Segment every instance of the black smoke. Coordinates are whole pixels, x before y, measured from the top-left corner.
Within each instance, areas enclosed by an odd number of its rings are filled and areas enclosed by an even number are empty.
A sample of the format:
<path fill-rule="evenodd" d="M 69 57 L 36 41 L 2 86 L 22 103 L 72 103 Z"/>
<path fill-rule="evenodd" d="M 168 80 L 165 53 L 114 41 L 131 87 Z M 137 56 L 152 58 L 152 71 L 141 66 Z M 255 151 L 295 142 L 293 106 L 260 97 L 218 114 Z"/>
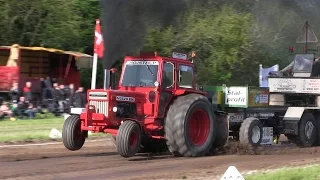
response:
<path fill-rule="evenodd" d="M 188 2 L 187 0 L 119 0 L 101 0 L 102 14 L 101 20 L 102 24 L 102 30 L 104 41 L 105 50 L 103 60 L 104 68 L 110 69 L 115 62 L 127 54 L 134 53 L 142 46 L 144 38 L 146 34 L 147 28 L 152 26 L 163 27 L 169 25 L 175 24 L 177 20 L 187 8 Z"/>

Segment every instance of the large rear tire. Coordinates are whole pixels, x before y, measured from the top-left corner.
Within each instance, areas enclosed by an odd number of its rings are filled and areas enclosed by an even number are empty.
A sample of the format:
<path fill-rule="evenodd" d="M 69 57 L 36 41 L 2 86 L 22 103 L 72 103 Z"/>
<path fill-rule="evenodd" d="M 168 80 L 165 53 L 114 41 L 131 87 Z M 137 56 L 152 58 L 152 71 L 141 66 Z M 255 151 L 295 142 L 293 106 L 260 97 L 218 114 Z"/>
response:
<path fill-rule="evenodd" d="M 133 121 L 128 120 L 126 121 L 125 121 L 120 125 L 116 139 L 116 147 L 119 154 L 123 157 L 131 157 L 135 155 L 139 150 L 141 142 L 141 130 L 139 124 Z"/>
<path fill-rule="evenodd" d="M 215 139 L 216 135 L 216 120 L 214 112 L 212 105 L 207 98 L 201 95 L 197 94 L 191 94 L 179 97 L 178 97 L 169 108 L 165 121 L 165 136 L 167 141 L 167 145 L 170 152 L 175 156 L 184 156 L 188 157 L 195 156 L 202 156 L 209 152 Z"/>
<path fill-rule="evenodd" d="M 86 131 L 81 131 L 81 123 L 80 119 L 78 115 L 70 115 L 65 121 L 63 126 L 62 135 L 63 143 L 65 147 L 69 150 L 74 151 L 81 149 L 83 146 L 88 132 Z"/>
<path fill-rule="evenodd" d="M 242 122 L 239 133 L 239 139 L 241 144 L 246 145 L 252 145 L 250 146 L 256 147 L 260 145 L 262 140 L 263 131 L 263 127 L 262 124 L 259 119 L 251 117 L 250 117 L 248 118 L 247 118 Z"/>

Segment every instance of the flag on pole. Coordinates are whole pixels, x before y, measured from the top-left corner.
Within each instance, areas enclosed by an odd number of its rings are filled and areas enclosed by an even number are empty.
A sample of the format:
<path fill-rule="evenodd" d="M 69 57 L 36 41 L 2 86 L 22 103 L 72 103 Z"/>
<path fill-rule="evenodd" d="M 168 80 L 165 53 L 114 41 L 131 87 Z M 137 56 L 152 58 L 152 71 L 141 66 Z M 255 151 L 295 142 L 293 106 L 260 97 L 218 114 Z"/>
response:
<path fill-rule="evenodd" d="M 101 58 L 103 57 L 104 49 L 103 37 L 101 32 L 100 21 L 98 18 L 96 21 L 95 32 L 94 49 L 94 53 L 97 54 L 98 57 Z"/>
<path fill-rule="evenodd" d="M 104 53 L 104 48 L 103 37 L 101 32 L 100 21 L 98 18 L 96 21 L 95 30 L 94 47 L 93 65 L 92 70 L 92 76 L 91 85 L 91 89 L 95 89 L 96 88 L 96 84 L 97 68 L 97 61 L 98 57 L 101 58 L 102 58 Z"/>
<path fill-rule="evenodd" d="M 259 71 L 259 83 L 260 87 L 268 87 L 268 77 L 270 72 L 273 71 L 279 71 L 279 65 L 277 64 L 271 67 L 267 68 L 263 68 L 262 65 L 263 64 L 260 64 Z"/>

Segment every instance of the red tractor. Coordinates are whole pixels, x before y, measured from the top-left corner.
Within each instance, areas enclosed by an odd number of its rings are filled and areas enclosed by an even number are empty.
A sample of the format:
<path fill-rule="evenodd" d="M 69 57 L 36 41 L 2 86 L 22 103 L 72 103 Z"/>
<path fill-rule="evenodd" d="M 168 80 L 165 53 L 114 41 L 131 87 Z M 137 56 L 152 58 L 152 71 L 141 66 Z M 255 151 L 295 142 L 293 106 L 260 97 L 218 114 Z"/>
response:
<path fill-rule="evenodd" d="M 163 142 L 165 147 L 175 156 L 202 156 L 208 153 L 215 147 L 224 145 L 228 137 L 228 129 L 226 113 L 217 111 L 216 105 L 212 104 L 211 99 L 206 97 L 206 92 L 197 89 L 194 74 L 195 76 L 193 63 L 187 60 L 159 56 L 156 54 L 141 54 L 138 57 L 130 56 L 125 57 L 120 80 L 117 88 L 101 89 L 89 90 L 87 94 L 88 102 L 86 106 L 86 110 L 79 115 L 73 114 L 66 119 L 64 124 L 62 133 L 64 146 L 71 151 L 79 150 L 83 145 L 88 135 L 88 131 L 95 133 L 101 132 L 113 134 L 118 154 L 124 157 L 130 157 L 139 152 L 150 152 L 161 149 Z"/>

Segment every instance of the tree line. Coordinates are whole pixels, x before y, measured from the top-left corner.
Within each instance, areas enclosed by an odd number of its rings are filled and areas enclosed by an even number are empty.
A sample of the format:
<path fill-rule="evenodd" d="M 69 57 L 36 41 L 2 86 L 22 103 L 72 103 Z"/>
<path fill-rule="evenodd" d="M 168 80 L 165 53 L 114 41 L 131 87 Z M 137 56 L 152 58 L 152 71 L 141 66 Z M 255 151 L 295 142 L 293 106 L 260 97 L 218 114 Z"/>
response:
<path fill-rule="evenodd" d="M 259 64 L 263 64 L 266 68 L 278 63 L 282 68 L 292 60 L 288 50 L 289 46 L 295 45 L 295 40 L 301 31 L 304 23 L 308 19 L 316 34 L 320 32 L 320 28 L 317 22 L 320 12 L 320 2 L 309 0 L 303 1 L 293 0 L 289 1 L 285 0 L 274 1 L 266 0 L 247 0 L 235 1 L 229 0 L 225 1 L 219 0 L 201 0 L 197 1 L 188 1 L 187 9 L 171 24 L 163 26 L 148 26 L 142 46 L 135 47 L 135 51 L 157 51 L 160 55 L 171 56 L 172 51 L 190 52 L 195 50 L 197 55 L 194 61 L 196 68 L 198 84 L 218 85 L 222 84 L 239 85 L 248 85 L 258 86 L 258 76 Z M 19 0 L 0 0 L 0 45 L 9 45 L 17 43 L 26 46 L 42 46 L 67 50 L 80 51 L 85 53 L 92 54 L 93 50 L 94 29 L 95 19 L 100 17 L 101 9 L 99 0 L 71 0 L 67 1 L 57 0 L 52 1 L 44 0 L 23 1 Z M 91 70 L 82 70 L 82 82 L 85 86 L 90 87 L 91 75 Z M 103 71 L 100 60 L 98 72 L 101 76 L 97 77 L 97 86 L 103 86 Z M 120 70 L 121 57 L 114 66 Z"/>

